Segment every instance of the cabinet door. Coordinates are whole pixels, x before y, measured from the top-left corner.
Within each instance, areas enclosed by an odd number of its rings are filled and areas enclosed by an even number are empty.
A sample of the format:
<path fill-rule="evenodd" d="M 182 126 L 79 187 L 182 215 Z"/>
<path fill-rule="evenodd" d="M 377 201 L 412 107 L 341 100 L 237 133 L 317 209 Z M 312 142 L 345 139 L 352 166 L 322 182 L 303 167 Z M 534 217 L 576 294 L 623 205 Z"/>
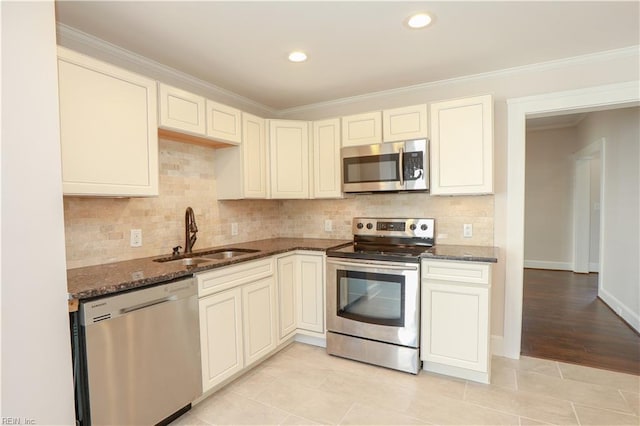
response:
<path fill-rule="evenodd" d="M 297 318 L 298 328 L 319 333 L 324 333 L 324 260 L 323 256 L 309 255 L 297 255 L 299 267 L 298 266 L 299 278 L 297 288 Z"/>
<path fill-rule="evenodd" d="M 245 360 L 245 366 L 249 366 L 271 352 L 276 347 L 275 294 L 275 279 L 272 277 L 268 277 L 242 287 L 243 312 Z"/>
<path fill-rule="evenodd" d="M 183 90 L 163 84 L 159 84 L 159 94 L 160 98 L 159 107 L 160 127 L 173 130 L 195 134 L 199 136 L 204 136 L 206 132 L 205 98 Z"/>
<path fill-rule="evenodd" d="M 202 375 L 203 391 L 205 392 L 243 369 L 243 342 L 241 288 L 236 288 L 199 299 Z"/>
<path fill-rule="evenodd" d="M 329 119 L 331 120 L 318 121 L 313 123 L 313 137 L 314 185 L 313 198 L 337 198 L 342 195 L 341 186 L 341 171 L 340 150 L 341 146 L 340 137 L 340 119 Z"/>
<path fill-rule="evenodd" d="M 289 255 L 284 257 L 278 258 L 277 263 L 278 301 L 278 306 L 279 318 L 278 322 L 279 340 L 282 341 L 289 337 L 297 329 L 296 295 L 297 273 L 297 255 Z"/>
<path fill-rule="evenodd" d="M 309 146 L 308 123 L 302 121 L 280 120 L 269 120 L 269 127 L 269 141 L 271 165 L 271 198 L 290 199 L 309 198 Z"/>
<path fill-rule="evenodd" d="M 435 195 L 480 194 L 493 192 L 493 104 L 491 95 L 436 103 L 430 105 L 431 125 L 431 193 Z"/>
<path fill-rule="evenodd" d="M 267 150 L 265 134 L 265 120 L 247 113 L 243 113 L 242 117 L 243 123 L 243 143 L 242 141 L 243 164 L 244 198 L 267 198 Z"/>
<path fill-rule="evenodd" d="M 383 138 L 384 142 L 402 141 L 403 140 L 428 138 L 427 121 L 427 104 L 422 104 L 413 106 L 386 110 L 383 111 Z"/>
<path fill-rule="evenodd" d="M 489 310 L 489 288 L 481 286 L 473 286 L 451 283 L 426 281 L 422 294 L 422 330 L 421 359 L 426 362 L 432 362 L 482 372 L 487 372 L 489 359 L 488 346 L 489 339 L 488 330 Z"/>
<path fill-rule="evenodd" d="M 206 99 L 206 133 L 207 137 L 217 140 L 239 144 L 241 143 L 242 138 L 241 126 L 242 122 L 240 110 Z"/>
<path fill-rule="evenodd" d="M 140 196 L 158 196 L 158 153 L 156 103 L 156 84 L 152 80 L 63 48 L 58 49 L 59 102 L 60 114 L 63 193 L 69 195 Z"/>
<path fill-rule="evenodd" d="M 382 142 L 382 115 L 380 111 L 342 117 L 342 147 L 373 144 Z"/>

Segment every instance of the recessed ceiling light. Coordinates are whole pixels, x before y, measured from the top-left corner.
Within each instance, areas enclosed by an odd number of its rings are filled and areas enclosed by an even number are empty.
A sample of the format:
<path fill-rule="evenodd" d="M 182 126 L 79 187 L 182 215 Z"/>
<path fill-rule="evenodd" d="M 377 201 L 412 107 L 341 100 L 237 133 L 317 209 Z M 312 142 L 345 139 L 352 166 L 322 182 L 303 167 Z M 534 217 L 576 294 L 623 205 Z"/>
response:
<path fill-rule="evenodd" d="M 426 27 L 433 21 L 430 15 L 426 13 L 418 13 L 409 17 L 406 22 L 407 26 L 413 29 L 420 29 Z"/>
<path fill-rule="evenodd" d="M 288 57 L 289 61 L 294 62 L 303 62 L 307 60 L 307 56 L 304 52 L 300 51 L 294 51 L 290 53 Z"/>

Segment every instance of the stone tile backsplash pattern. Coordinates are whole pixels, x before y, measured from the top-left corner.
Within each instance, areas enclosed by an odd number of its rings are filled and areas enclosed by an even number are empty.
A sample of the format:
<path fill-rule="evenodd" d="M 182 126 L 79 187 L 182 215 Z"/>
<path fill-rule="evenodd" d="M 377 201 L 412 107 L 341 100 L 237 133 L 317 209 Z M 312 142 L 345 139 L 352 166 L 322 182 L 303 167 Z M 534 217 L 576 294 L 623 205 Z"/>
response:
<path fill-rule="evenodd" d="M 351 221 L 354 216 L 394 217 L 399 216 L 434 217 L 436 221 L 437 241 L 443 244 L 478 245 L 493 245 L 494 197 L 489 196 L 435 197 L 424 194 L 388 194 L 348 196 L 344 199 L 332 200 L 255 200 L 217 201 L 213 159 L 216 149 L 164 140 L 159 141 L 160 197 L 138 198 L 108 198 L 64 197 L 67 268 L 74 268 L 150 256 L 170 254 L 173 246 L 184 245 L 184 214 L 186 207 L 191 206 L 194 210 L 199 231 L 195 249 L 276 237 L 336 238 L 349 240 L 352 236 Z M 130 229 L 142 229 L 142 247 L 132 248 L 129 243 Z M 473 223 L 473 238 L 462 238 L 463 223 Z M 333 232 L 324 232 L 324 219 L 332 220 Z M 231 236 L 232 222 L 238 223 L 238 236 Z M 447 234 L 447 238 L 437 238 L 442 234 Z"/>

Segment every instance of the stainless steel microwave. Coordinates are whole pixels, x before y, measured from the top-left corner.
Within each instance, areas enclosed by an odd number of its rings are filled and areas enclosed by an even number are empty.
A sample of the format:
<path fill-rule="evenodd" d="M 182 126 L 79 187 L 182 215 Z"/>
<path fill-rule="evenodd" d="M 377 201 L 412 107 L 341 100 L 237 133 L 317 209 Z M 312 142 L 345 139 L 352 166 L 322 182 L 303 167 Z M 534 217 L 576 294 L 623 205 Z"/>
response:
<path fill-rule="evenodd" d="M 403 191 L 429 191 L 429 156 L 427 139 L 414 140 L 361 146 L 345 147 L 341 149 L 342 169 L 342 188 L 344 193 L 375 192 L 390 191 L 394 192 Z"/>

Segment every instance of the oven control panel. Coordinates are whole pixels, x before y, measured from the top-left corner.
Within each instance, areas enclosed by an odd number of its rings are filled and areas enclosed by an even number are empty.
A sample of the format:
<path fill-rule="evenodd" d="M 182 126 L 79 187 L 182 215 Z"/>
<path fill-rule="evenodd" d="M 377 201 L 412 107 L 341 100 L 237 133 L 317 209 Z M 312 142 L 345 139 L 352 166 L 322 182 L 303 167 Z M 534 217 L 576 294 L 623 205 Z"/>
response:
<path fill-rule="evenodd" d="M 367 236 L 381 236 L 407 238 L 427 238 L 433 240 L 435 233 L 435 219 L 431 218 L 353 218 L 353 231 L 354 235 Z"/>

